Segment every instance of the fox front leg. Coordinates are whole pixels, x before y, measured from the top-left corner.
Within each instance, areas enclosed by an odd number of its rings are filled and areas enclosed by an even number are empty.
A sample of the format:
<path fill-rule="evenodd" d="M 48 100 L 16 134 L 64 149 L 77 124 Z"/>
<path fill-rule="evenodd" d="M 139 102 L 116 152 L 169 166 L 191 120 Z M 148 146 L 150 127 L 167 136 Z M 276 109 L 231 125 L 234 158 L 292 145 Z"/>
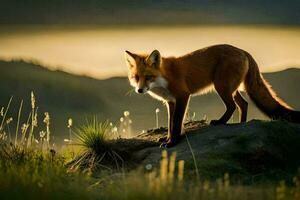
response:
<path fill-rule="evenodd" d="M 189 96 L 183 96 L 185 97 L 178 98 L 177 97 L 176 102 L 169 102 L 168 105 L 168 115 L 169 113 L 168 120 L 169 121 L 168 128 L 169 126 L 168 133 L 168 137 L 166 141 L 161 144 L 161 147 L 166 148 L 171 147 L 175 145 L 179 142 L 181 134 L 182 128 L 182 124 L 185 113 L 189 98 Z"/>
<path fill-rule="evenodd" d="M 159 140 L 159 142 L 164 142 L 161 145 L 162 148 L 163 146 L 163 145 L 167 143 L 170 139 L 170 137 L 172 132 L 173 124 L 172 126 L 173 122 L 173 118 L 175 109 L 175 101 L 170 101 L 165 105 L 167 105 L 168 117 L 168 132 L 167 136 L 164 137 Z"/>

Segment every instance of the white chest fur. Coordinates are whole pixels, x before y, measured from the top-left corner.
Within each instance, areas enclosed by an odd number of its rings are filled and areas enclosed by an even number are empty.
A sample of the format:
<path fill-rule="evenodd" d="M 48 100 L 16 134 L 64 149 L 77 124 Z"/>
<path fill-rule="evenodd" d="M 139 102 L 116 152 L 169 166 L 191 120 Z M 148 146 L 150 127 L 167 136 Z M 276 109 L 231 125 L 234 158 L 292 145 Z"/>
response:
<path fill-rule="evenodd" d="M 174 102 L 176 101 L 174 96 L 172 94 L 168 89 L 168 87 L 167 89 L 168 83 L 166 79 L 160 76 L 156 78 L 155 81 L 149 84 L 149 94 L 153 97 L 159 100 L 164 101 L 169 101 Z"/>

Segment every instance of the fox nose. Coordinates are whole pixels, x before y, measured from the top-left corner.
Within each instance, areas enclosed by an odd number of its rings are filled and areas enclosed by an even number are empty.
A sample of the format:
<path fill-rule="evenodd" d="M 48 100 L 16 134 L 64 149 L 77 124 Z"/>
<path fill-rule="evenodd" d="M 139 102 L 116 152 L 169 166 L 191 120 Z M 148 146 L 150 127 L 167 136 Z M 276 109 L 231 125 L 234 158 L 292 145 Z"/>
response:
<path fill-rule="evenodd" d="M 143 93 L 143 89 L 141 88 L 140 87 L 137 91 L 139 92 L 137 93 Z"/>

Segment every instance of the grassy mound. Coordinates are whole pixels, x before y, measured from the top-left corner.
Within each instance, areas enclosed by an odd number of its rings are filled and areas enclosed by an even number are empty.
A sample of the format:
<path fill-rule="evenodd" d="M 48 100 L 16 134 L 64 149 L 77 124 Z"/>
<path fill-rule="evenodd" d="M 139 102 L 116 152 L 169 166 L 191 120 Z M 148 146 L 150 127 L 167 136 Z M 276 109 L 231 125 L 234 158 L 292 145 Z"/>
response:
<path fill-rule="evenodd" d="M 176 151 L 178 159 L 185 160 L 186 166 L 186 176 L 195 177 L 206 180 L 215 180 L 224 176 L 228 172 L 233 182 L 240 182 L 250 184 L 260 182 L 286 180 L 290 182 L 297 175 L 300 164 L 300 160 L 298 154 L 300 151 L 300 126 L 282 121 L 262 121 L 254 120 L 247 123 L 241 124 L 234 124 L 218 126 L 208 126 L 205 121 L 193 122 L 185 124 L 186 134 L 182 138 L 181 142 L 176 146 L 167 150 L 170 154 Z M 166 135 L 167 128 L 154 129 L 130 139 L 110 139 L 106 135 L 108 131 L 108 126 L 104 124 L 97 124 L 95 121 L 91 127 L 80 127 L 78 136 L 84 149 L 83 153 L 78 156 L 72 163 L 73 166 L 78 166 L 81 168 L 89 168 L 95 171 L 105 168 L 108 169 L 121 169 L 132 170 L 138 167 L 150 165 L 159 168 L 161 157 L 161 151 L 158 140 Z"/>
<path fill-rule="evenodd" d="M 300 150 L 300 126 L 296 124 L 292 124 L 284 121 L 270 121 L 272 122 L 254 120 L 244 124 L 236 124 L 213 127 L 208 127 L 189 132 L 188 136 L 185 140 L 189 140 L 191 144 L 192 150 L 195 155 L 195 160 L 188 156 L 189 153 L 183 151 L 181 158 L 186 158 L 186 164 L 187 168 L 191 169 L 190 174 L 192 176 L 199 174 L 200 178 L 213 180 L 217 178 L 222 177 L 225 173 L 229 173 L 232 179 L 238 182 L 253 183 L 264 181 L 275 181 L 284 180 L 291 181 L 294 176 L 297 175 L 300 164 L 299 154 Z M 177 148 L 177 150 L 186 149 L 184 140 Z M 195 169 L 195 161 L 196 163 L 198 172 Z"/>

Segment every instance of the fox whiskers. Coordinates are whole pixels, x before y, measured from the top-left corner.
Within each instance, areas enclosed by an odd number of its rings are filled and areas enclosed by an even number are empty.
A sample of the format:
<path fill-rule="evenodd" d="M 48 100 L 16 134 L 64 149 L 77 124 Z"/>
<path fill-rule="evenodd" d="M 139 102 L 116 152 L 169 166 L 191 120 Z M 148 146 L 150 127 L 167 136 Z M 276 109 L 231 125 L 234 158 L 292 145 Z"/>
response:
<path fill-rule="evenodd" d="M 134 91 L 134 89 L 135 88 L 131 89 L 127 92 L 126 92 L 125 96 L 131 96 L 131 95 Z"/>

